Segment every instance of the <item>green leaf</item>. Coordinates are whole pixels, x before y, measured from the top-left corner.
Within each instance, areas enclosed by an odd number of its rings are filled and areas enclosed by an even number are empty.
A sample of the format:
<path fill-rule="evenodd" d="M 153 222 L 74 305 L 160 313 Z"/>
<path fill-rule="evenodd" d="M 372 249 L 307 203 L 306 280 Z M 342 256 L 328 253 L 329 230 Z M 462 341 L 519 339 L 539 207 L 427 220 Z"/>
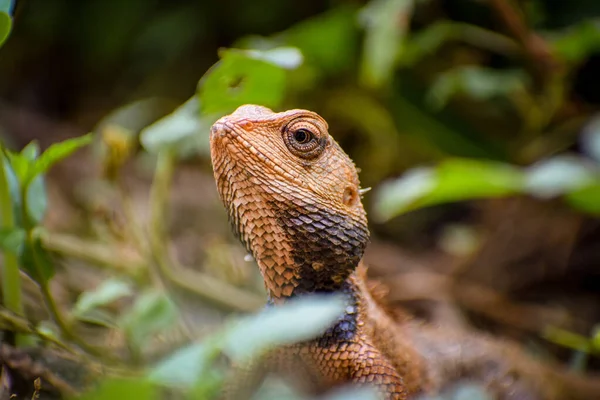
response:
<path fill-rule="evenodd" d="M 7 159 L 10 164 L 14 174 L 20 183 L 26 182 L 32 163 L 28 158 L 28 154 L 16 153 L 6 150 Z M 33 141 L 30 145 L 34 143 Z"/>
<path fill-rule="evenodd" d="M 3 227 L 0 231 L 0 247 L 2 250 L 11 252 L 14 254 L 18 254 L 22 251 L 25 241 L 26 237 L 26 233 L 22 228 L 18 228 L 7 230 Z"/>
<path fill-rule="evenodd" d="M 323 400 L 379 400 L 382 398 L 380 393 L 373 387 L 350 387 L 336 390 L 332 393 L 323 398 Z"/>
<path fill-rule="evenodd" d="M 50 255 L 43 246 L 40 238 L 32 234 L 30 238 L 27 242 L 21 257 L 20 263 L 31 278 L 39 284 L 47 283 L 54 275 L 55 271 L 53 262 Z"/>
<path fill-rule="evenodd" d="M 583 212 L 600 217 L 600 182 L 597 182 L 570 192 L 566 196 L 566 201 L 573 207 Z"/>
<path fill-rule="evenodd" d="M 405 66 L 412 66 L 427 56 L 432 55 L 443 45 L 450 41 L 459 40 L 484 49 L 498 53 L 512 55 L 519 51 L 518 46 L 510 39 L 493 31 L 482 28 L 478 26 L 460 22 L 450 21 L 442 21 L 430 25 L 410 36 L 405 44 L 404 50 L 399 61 Z"/>
<path fill-rule="evenodd" d="M 224 347 L 224 351 L 236 362 L 247 360 L 263 353 L 267 350 L 275 347 L 311 339 L 317 336 L 333 324 L 343 312 L 346 305 L 342 296 L 319 296 L 315 295 L 292 300 L 283 305 L 269 308 L 262 313 L 245 318 L 236 323 L 226 335 Z"/>
<path fill-rule="evenodd" d="M 509 165 L 493 161 L 465 159 L 450 159 L 443 162 L 434 168 L 421 168 L 410 171 L 400 178 L 382 185 L 377 194 L 375 202 L 375 218 L 381 221 L 386 220 L 403 213 L 418 208 L 438 204 L 463 200 L 494 197 L 502 197 L 517 193 L 521 190 L 523 182 L 522 173 L 516 168 Z"/>
<path fill-rule="evenodd" d="M 38 174 L 47 172 L 54 164 L 64 159 L 82 147 L 87 145 L 92 142 L 94 136 L 90 133 L 82 136 L 65 140 L 61 142 L 52 144 L 48 149 L 45 150 L 35 162 L 29 174 L 29 179 L 35 178 Z"/>
<path fill-rule="evenodd" d="M 586 125 L 583 131 L 582 138 L 583 150 L 591 157 L 597 162 L 600 163 L 600 116 L 596 116 Z"/>
<path fill-rule="evenodd" d="M 414 4 L 413 0 L 371 0 L 360 13 L 360 19 L 366 32 L 363 50 L 361 73 L 361 80 L 363 84 L 372 87 L 379 87 L 389 82 L 397 62 L 409 24 Z"/>
<path fill-rule="evenodd" d="M 90 311 L 102 306 L 108 305 L 121 298 L 129 296 L 133 293 L 130 284 L 116 278 L 112 278 L 103 282 L 93 290 L 82 293 L 78 298 L 75 304 L 73 311 L 74 315 L 78 317 L 83 316 L 90 312 Z"/>
<path fill-rule="evenodd" d="M 429 90 L 428 97 L 428 102 L 436 109 L 440 109 L 444 107 L 452 97 L 460 94 L 464 94 L 472 98 L 479 100 L 487 100 L 495 97 L 506 96 L 525 90 L 526 84 L 526 76 L 522 71 L 518 70 L 501 71 L 492 69 L 472 66 L 456 68 L 439 75 Z"/>
<path fill-rule="evenodd" d="M 288 70 L 299 68 L 303 61 L 303 56 L 299 49 L 292 47 L 279 47 L 268 50 L 261 51 L 257 50 L 247 50 L 247 55 L 252 58 L 264 61 Z"/>
<path fill-rule="evenodd" d="M 0 46 L 5 42 L 9 35 L 12 27 L 12 20 L 10 16 L 5 12 L 4 11 L 0 11 Z"/>
<path fill-rule="evenodd" d="M 178 388 L 190 388 L 198 383 L 209 370 L 213 368 L 213 364 L 220 353 L 220 347 L 212 343 L 210 338 L 203 343 L 197 343 L 191 344 L 180 349 L 154 367 L 149 373 L 148 378 L 152 382 L 169 387 Z"/>
<path fill-rule="evenodd" d="M 128 339 L 130 345 L 140 348 L 144 345 L 147 339 L 152 335 L 170 328 L 177 318 L 177 310 L 173 302 L 163 293 L 159 291 L 147 291 L 138 297 L 132 308 L 119 320 L 118 324 L 124 331 Z"/>
<path fill-rule="evenodd" d="M 23 158 L 31 163 L 34 162 L 39 155 L 40 151 L 39 145 L 37 141 L 33 141 L 29 143 L 21 150 L 20 154 Z"/>
<path fill-rule="evenodd" d="M 222 52 L 220 61 L 212 67 L 200 82 L 199 97 L 202 109 L 202 113 L 206 115 L 227 113 L 244 104 L 258 104 L 272 108 L 279 106 L 284 96 L 286 77 L 284 69 L 269 62 L 256 59 L 246 51 L 230 49 Z"/>
<path fill-rule="evenodd" d="M 594 328 L 594 332 L 593 332 L 591 341 L 592 347 L 597 353 L 600 353 L 600 325 L 596 325 Z"/>
<path fill-rule="evenodd" d="M 111 378 L 101 382 L 95 389 L 71 399 L 74 400 L 101 400 L 124 399 L 149 400 L 159 399 L 159 391 L 152 383 L 140 378 L 135 379 Z"/>
<path fill-rule="evenodd" d="M 211 125 L 220 117 L 220 114 L 214 115 L 200 115 L 200 108 L 198 98 L 194 96 L 173 112 L 142 130 L 140 134 L 140 140 L 143 147 L 150 153 L 157 154 L 163 150 L 168 150 L 173 151 L 181 157 L 186 157 L 199 153 L 205 156 L 209 156 L 209 133 Z"/>
<path fill-rule="evenodd" d="M 583 159 L 577 156 L 571 155 L 561 155 L 536 163 L 527 170 L 525 176 L 525 191 L 534 196 L 542 198 L 550 198 L 584 188 L 594 182 L 598 177 L 597 172 Z"/>
<path fill-rule="evenodd" d="M 568 62 L 575 64 L 583 61 L 591 54 L 600 49 L 600 24 L 598 21 L 588 20 L 574 26 L 565 33 L 559 35 L 551 41 L 555 51 L 559 56 Z"/>
<path fill-rule="evenodd" d="M 1 165 L 4 169 L 4 173 L 8 187 L 8 192 L 12 205 L 12 212 L 14 219 L 14 224 L 17 226 L 22 226 L 21 215 L 21 204 L 22 202 L 19 178 L 17 176 L 11 163 L 11 153 L 5 150 L 4 154 L 0 154 L 0 159 Z M 0 218 L 2 218 L 1 214 Z"/>
<path fill-rule="evenodd" d="M 544 330 L 543 335 L 546 339 L 561 346 L 589 353 L 591 345 L 590 339 L 586 337 L 560 328 L 553 327 L 549 327 Z"/>
<path fill-rule="evenodd" d="M 32 226 L 38 225 L 43 219 L 47 211 L 48 203 L 46 190 L 45 179 L 43 175 L 36 175 L 29 183 L 27 187 L 26 202 L 26 210 L 28 222 Z"/>
<path fill-rule="evenodd" d="M 307 67 L 330 74 L 336 74 L 352 68 L 355 63 L 358 34 L 356 26 L 356 10 L 353 6 L 341 5 L 324 13 L 298 23 L 277 37 L 289 45 L 298 47 L 306 60 Z"/>

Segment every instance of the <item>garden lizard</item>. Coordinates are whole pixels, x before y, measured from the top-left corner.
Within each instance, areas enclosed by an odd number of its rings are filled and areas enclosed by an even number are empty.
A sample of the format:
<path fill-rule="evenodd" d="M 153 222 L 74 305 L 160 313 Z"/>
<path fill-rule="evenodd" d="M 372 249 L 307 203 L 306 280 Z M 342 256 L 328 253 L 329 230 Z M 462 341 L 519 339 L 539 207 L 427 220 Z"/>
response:
<path fill-rule="evenodd" d="M 226 398 L 247 398 L 244 392 L 260 382 L 258 370 L 264 373 L 272 370 L 295 377 L 317 392 L 346 384 L 374 385 L 385 399 L 405 399 L 442 392 L 458 382 L 474 381 L 482 384 L 501 399 L 542 399 L 547 400 L 600 398 L 600 382 L 588 380 L 574 384 L 560 373 L 531 359 L 517 346 L 480 334 L 453 332 L 421 323 L 410 318 L 393 319 L 367 287 L 366 268 L 360 262 L 370 237 L 357 172 L 353 162 L 329 134 L 327 121 L 314 112 L 296 109 L 278 113 L 257 105 L 243 105 L 230 115 L 221 118 L 212 126 L 210 139 L 213 168 L 219 194 L 227 210 L 234 230 L 256 260 L 264 279 L 270 302 L 276 306 L 291 298 L 312 293 L 343 293 L 348 303 L 345 312 L 334 325 L 316 339 L 275 351 L 261 361 L 263 367 L 252 371 L 248 365 L 226 394 Z"/>

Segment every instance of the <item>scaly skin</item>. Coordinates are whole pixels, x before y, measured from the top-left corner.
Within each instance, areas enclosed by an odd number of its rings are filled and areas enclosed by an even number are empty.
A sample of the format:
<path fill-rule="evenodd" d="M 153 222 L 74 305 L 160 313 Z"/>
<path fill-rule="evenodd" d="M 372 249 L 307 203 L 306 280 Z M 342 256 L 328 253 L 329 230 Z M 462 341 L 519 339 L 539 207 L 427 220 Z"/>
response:
<path fill-rule="evenodd" d="M 373 297 L 366 285 L 366 268 L 359 264 L 369 237 L 366 215 L 360 200 L 359 180 L 354 164 L 329 134 L 327 122 L 317 114 L 306 110 L 293 110 L 277 113 L 260 106 L 246 105 L 216 122 L 211 129 L 211 153 L 217 187 L 235 231 L 256 260 L 264 279 L 270 302 L 276 305 L 291 297 L 309 293 L 342 292 L 348 301 L 346 312 L 336 324 L 315 340 L 277 350 L 261 361 L 263 368 L 245 368 L 242 375 L 236 377 L 237 387 L 228 388 L 225 398 L 246 398 L 249 390 L 260 382 L 261 375 L 271 371 L 291 376 L 317 392 L 348 383 L 375 385 L 387 400 L 413 398 L 422 393 L 437 393 L 464 379 L 471 379 L 484 384 L 502 400 L 527 400 L 589 399 L 600 398 L 600 382 L 584 382 L 579 393 L 558 374 L 533 362 L 518 347 L 477 334 L 450 332 L 405 319 L 398 321 L 391 318 Z"/>

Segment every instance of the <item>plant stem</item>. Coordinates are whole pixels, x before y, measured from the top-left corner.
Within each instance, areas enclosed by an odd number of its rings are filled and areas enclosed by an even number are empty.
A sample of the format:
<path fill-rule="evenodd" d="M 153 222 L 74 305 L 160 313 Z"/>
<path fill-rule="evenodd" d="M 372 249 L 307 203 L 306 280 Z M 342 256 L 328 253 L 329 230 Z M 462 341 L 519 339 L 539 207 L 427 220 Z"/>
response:
<path fill-rule="evenodd" d="M 150 195 L 150 227 L 149 232 L 150 254 L 156 266 L 156 273 L 161 280 L 195 294 L 210 302 L 214 305 L 223 309 L 250 312 L 254 312 L 263 305 L 265 300 L 261 297 L 245 291 L 221 281 L 209 275 L 185 268 L 169 258 L 166 244 L 168 240 L 164 226 L 165 216 L 175 165 L 175 159 L 171 153 L 166 150 L 159 153 Z"/>
<path fill-rule="evenodd" d="M 17 254 L 9 250 L 4 250 L 4 267 L 2 271 L 2 275 L 3 303 L 6 308 L 17 315 L 24 316 L 24 311 L 22 297 L 20 274 Z M 10 191 L 7 171 L 8 163 L 5 158 L 3 146 L 0 143 L 0 164 L 0 203 L 0 212 L 2 228 L 9 232 L 15 229 L 15 220 Z M 21 335 L 17 335 L 17 344 L 21 344 L 24 339 Z"/>

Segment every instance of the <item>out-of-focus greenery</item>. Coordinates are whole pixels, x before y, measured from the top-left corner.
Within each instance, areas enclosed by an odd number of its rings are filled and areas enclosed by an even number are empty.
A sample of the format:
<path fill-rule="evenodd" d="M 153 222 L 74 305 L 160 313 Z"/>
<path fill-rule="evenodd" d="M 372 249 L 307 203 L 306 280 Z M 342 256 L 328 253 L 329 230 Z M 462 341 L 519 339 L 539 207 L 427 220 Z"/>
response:
<path fill-rule="evenodd" d="M 176 162 L 194 157 L 208 160 L 208 134 L 212 122 L 243 104 L 256 103 L 278 110 L 303 107 L 319 111 L 330 123 L 331 131 L 362 169 L 361 178 L 366 187 L 377 185 L 371 206 L 380 222 L 418 208 L 449 202 L 524 194 L 546 199 L 560 197 L 576 210 L 592 215 L 600 214 L 600 127 L 596 115 L 599 98 L 577 85 L 599 85 L 598 76 L 584 73 L 600 51 L 600 22 L 593 12 L 600 11 L 593 0 L 570 5 L 539 1 L 506 2 L 525 32 L 505 27 L 493 1 L 444 2 L 433 0 L 384 0 L 333 2 L 327 7 L 318 5 L 302 19 L 292 20 L 284 1 L 240 2 L 222 14 L 206 4 L 168 6 L 142 0 L 109 3 L 97 0 L 66 6 L 54 1 L 32 2 L 20 14 L 28 31 L 6 42 L 1 54 L 27 60 L 28 52 L 13 49 L 27 44 L 28 34 L 39 38 L 59 28 L 68 32 L 52 43 L 59 49 L 68 42 L 67 57 L 81 57 L 77 65 L 89 73 L 110 69 L 126 58 L 130 61 L 114 90 L 123 104 L 101 121 L 95 129 L 109 175 L 115 175 L 137 145 L 157 159 L 153 184 L 150 235 L 151 258 L 167 279 L 173 279 L 166 265 L 163 211 Z M 220 331 L 181 349 L 153 366 L 144 365 L 143 350 L 177 320 L 180 312 L 167 291 L 140 279 L 115 278 L 80 296 L 67 317 L 56 307 L 48 286 L 53 274 L 53 263 L 42 243 L 45 233 L 40 223 L 47 207 L 43 176 L 51 166 L 93 139 L 89 135 L 56 144 L 41 154 L 34 143 L 15 153 L 2 148 L 0 204 L 2 212 L 0 243 L 4 253 L 3 306 L 22 318 L 20 268 L 38 283 L 56 326 L 27 328 L 18 338 L 21 343 L 31 342 L 33 336 L 65 347 L 72 343 L 98 358 L 133 368 L 132 376 L 112 377 L 78 398 L 97 400 L 129 396 L 142 399 L 159 398 L 164 388 L 187 398 L 208 399 L 217 396 L 227 372 L 222 356 L 237 362 L 260 356 L 275 346 L 312 338 L 333 322 L 344 306 L 333 299 L 306 299 L 247 318 L 234 319 Z M 166 86 L 180 84 L 170 68 L 179 65 L 203 35 L 209 38 L 216 20 L 231 30 L 214 66 L 194 72 L 198 92 L 166 116 L 151 90 L 129 82 L 146 73 L 149 65 L 163 68 L 149 88 L 168 93 Z M 85 322 L 123 333 L 131 357 L 126 360 L 83 342 L 73 327 Z M 547 334 L 555 342 L 590 353 L 598 353 L 598 337 L 586 339 L 555 331 Z M 0 45 L 11 29 L 10 2 L 0 1 Z M 125 298 L 132 302 L 122 315 L 109 314 L 104 307 Z M 85 82 L 84 89 L 95 94 L 111 80 L 98 72 L 98 82 Z M 374 399 L 373 393 L 355 391 L 339 399 Z M 69 12 L 81 17 L 77 24 L 62 24 Z M 266 29 L 263 25 L 281 20 L 285 16 L 288 25 Z M 267 391 L 261 398 L 283 398 Z M 472 393 L 459 398 L 486 398 Z M 181 98 L 184 90 L 172 89 Z M 91 102 L 84 92 L 81 99 Z"/>

